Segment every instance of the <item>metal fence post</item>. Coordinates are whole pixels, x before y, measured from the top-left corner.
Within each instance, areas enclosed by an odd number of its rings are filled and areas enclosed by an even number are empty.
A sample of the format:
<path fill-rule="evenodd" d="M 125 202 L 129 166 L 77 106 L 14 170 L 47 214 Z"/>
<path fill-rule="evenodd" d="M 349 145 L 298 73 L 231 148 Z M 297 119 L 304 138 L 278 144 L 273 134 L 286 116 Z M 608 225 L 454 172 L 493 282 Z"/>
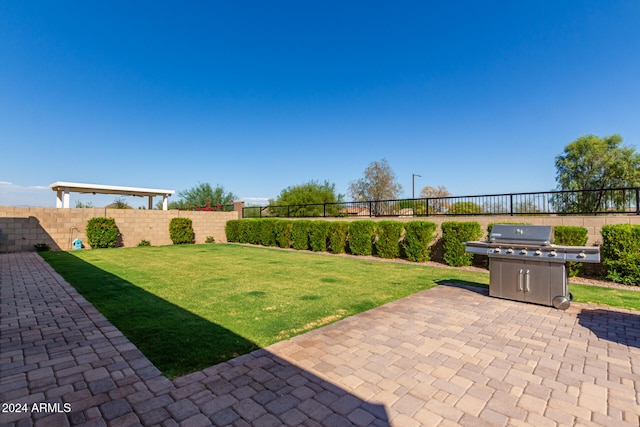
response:
<path fill-rule="evenodd" d="M 510 196 L 510 216 L 512 216 L 514 215 L 513 206 L 513 194 L 508 195 Z"/>
<path fill-rule="evenodd" d="M 636 193 L 636 214 L 639 215 L 640 215 L 640 187 L 636 187 L 635 191 Z"/>

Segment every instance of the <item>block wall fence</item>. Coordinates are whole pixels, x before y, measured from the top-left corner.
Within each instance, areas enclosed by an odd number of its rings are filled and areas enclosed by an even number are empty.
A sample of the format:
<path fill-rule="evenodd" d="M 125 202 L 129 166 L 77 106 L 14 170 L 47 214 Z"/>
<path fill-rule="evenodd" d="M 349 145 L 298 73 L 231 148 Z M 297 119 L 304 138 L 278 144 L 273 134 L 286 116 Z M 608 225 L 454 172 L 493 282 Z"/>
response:
<path fill-rule="evenodd" d="M 213 236 L 216 242 L 226 242 L 225 225 L 228 220 L 238 219 L 243 207 L 239 202 L 235 212 L 178 211 L 90 208 L 71 208 L 67 209 L 34 207 L 10 207 L 0 206 L 0 252 L 35 251 L 34 244 L 41 243 L 48 243 L 53 250 L 70 250 L 74 238 L 80 238 L 86 246 L 85 228 L 88 220 L 94 217 L 110 217 L 114 218 L 122 236 L 122 246 L 127 247 L 136 246 L 142 240 L 149 240 L 153 246 L 172 244 L 169 235 L 169 221 L 175 217 L 186 217 L 192 219 L 196 243 L 204 243 L 207 236 Z M 640 224 L 640 216 L 627 215 L 587 216 L 554 216 L 441 216 L 419 217 L 383 217 L 319 218 L 304 218 L 332 221 L 350 221 L 371 219 L 375 221 L 386 220 L 395 220 L 405 222 L 416 220 L 425 220 L 439 224 L 449 221 L 474 221 L 480 223 L 484 231 L 489 223 L 506 222 L 517 222 L 538 225 L 568 225 L 585 227 L 588 231 L 588 245 L 596 245 L 601 243 L 600 228 L 607 224 Z"/>
<path fill-rule="evenodd" d="M 0 206 L 0 252 L 35 251 L 34 244 L 43 243 L 49 244 L 53 250 L 70 250 L 74 239 L 79 238 L 88 247 L 85 229 L 88 220 L 95 217 L 113 217 L 121 234 L 122 246 L 126 247 L 137 246 L 141 240 L 149 240 L 153 246 L 172 244 L 169 234 L 169 221 L 176 216 L 190 218 L 193 222 L 196 243 L 204 243 L 207 236 L 213 236 L 216 242 L 226 242 L 225 225 L 228 220 L 239 219 L 238 211 L 226 212 L 207 212 L 199 211 L 114 209 L 96 208 L 74 208 L 8 207 Z"/>

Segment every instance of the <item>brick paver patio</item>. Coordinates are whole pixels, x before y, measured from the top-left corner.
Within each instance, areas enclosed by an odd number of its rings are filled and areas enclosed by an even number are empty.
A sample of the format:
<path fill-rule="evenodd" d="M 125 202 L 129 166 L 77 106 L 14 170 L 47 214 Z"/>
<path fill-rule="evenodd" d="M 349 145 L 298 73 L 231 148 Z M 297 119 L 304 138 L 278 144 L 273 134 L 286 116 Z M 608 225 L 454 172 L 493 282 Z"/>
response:
<path fill-rule="evenodd" d="M 0 254 L 1 334 L 0 424 L 12 426 L 205 426 L 209 425 L 258 426 L 330 426 L 355 425 L 432 426 L 640 426 L 640 315 L 636 312 L 574 303 L 568 311 L 490 298 L 484 290 L 442 285 L 216 366 L 171 381 L 162 376 L 146 357 L 35 253 Z"/>

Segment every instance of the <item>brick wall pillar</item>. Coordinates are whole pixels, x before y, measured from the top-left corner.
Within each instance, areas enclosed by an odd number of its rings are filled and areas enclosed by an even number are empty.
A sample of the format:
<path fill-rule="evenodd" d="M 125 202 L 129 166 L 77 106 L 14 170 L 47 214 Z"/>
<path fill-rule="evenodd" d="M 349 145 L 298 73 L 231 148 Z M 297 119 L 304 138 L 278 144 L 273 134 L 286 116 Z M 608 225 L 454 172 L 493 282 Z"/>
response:
<path fill-rule="evenodd" d="M 244 201 L 234 201 L 234 211 L 238 213 L 238 219 L 242 219 L 243 217 L 243 215 Z"/>

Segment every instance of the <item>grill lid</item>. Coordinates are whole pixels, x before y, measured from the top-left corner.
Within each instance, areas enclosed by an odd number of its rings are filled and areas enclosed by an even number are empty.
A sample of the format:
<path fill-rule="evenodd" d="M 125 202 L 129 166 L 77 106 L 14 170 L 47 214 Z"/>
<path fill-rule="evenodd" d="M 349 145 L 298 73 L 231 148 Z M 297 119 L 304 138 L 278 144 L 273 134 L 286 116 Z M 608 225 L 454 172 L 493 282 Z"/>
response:
<path fill-rule="evenodd" d="M 495 224 L 492 229 L 489 239 L 490 243 L 513 243 L 518 244 L 523 243 L 544 246 L 553 244 L 553 228 L 550 226 L 513 225 L 499 224 Z"/>

